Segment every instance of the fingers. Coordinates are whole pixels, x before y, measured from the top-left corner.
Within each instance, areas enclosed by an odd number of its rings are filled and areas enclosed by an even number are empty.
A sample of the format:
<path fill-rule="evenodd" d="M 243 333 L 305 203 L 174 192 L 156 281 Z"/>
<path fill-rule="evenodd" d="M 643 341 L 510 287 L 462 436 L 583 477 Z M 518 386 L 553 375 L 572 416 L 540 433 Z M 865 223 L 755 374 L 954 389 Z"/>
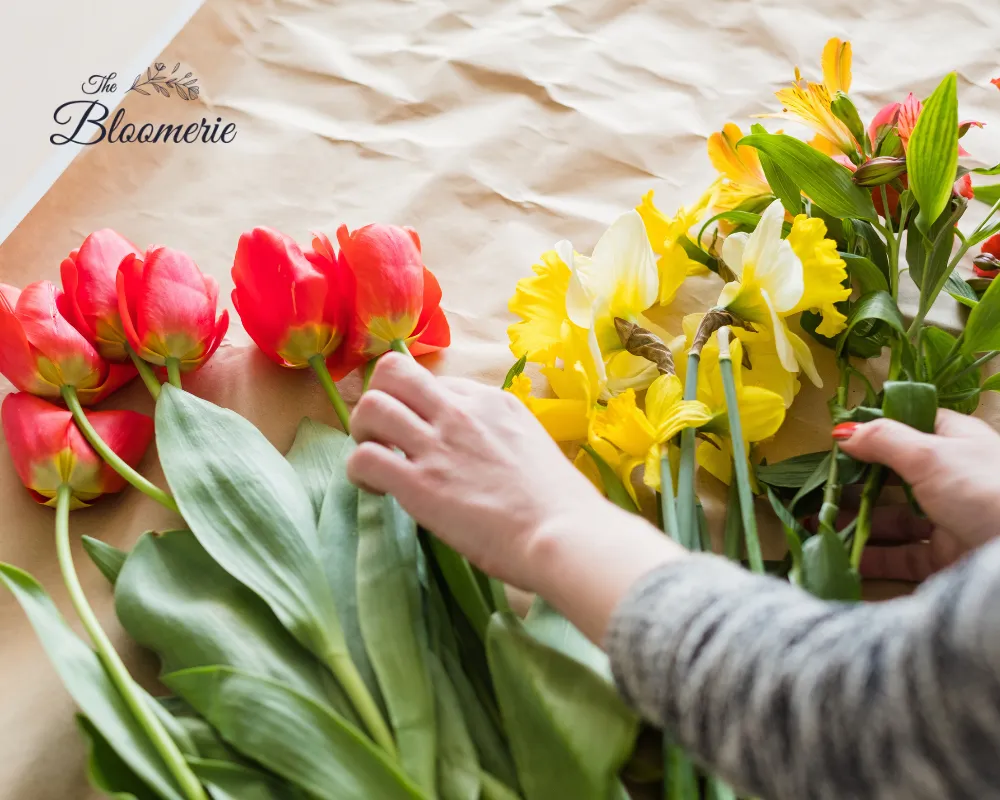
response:
<path fill-rule="evenodd" d="M 351 430 L 354 438 L 358 443 L 371 441 L 384 445 L 401 449 L 409 458 L 417 458 L 431 446 L 434 440 L 433 429 L 428 423 L 397 398 L 377 389 L 369 389 L 360 399 L 351 416 Z"/>
<path fill-rule="evenodd" d="M 919 541 L 929 538 L 934 528 L 932 521 L 917 516 L 907 504 L 892 504 L 894 505 L 877 506 L 872 513 L 872 530 L 870 540 L 871 544 L 888 543 L 894 544 Z M 838 514 L 835 524 L 836 530 L 841 530 L 851 523 L 856 516 L 856 511 L 843 510 Z M 813 515 L 802 522 L 809 532 L 816 532 L 818 525 L 818 515 Z"/>
<path fill-rule="evenodd" d="M 383 392 L 395 398 L 426 420 L 432 420 L 443 411 L 447 403 L 447 394 L 438 383 L 437 379 L 428 371 L 416 363 L 413 359 L 398 353 L 390 352 L 381 357 L 377 363 L 371 378 L 370 389 Z"/>
<path fill-rule="evenodd" d="M 861 575 L 868 579 L 922 582 L 937 570 L 930 544 L 926 542 L 921 542 L 892 547 L 867 547 L 863 554 L 860 566 Z"/>
<path fill-rule="evenodd" d="M 364 490 L 378 494 L 391 494 L 398 497 L 408 493 L 415 481 L 415 467 L 401 455 L 382 445 L 368 440 L 360 444 L 348 458 L 347 467 L 347 476 L 350 481 Z"/>
<path fill-rule="evenodd" d="M 840 448 L 850 456 L 866 462 L 884 464 L 897 473 L 906 481 L 912 484 L 919 483 L 930 476 L 936 462 L 934 435 L 923 433 L 905 424 L 889 419 L 879 419 L 865 424 L 838 426 L 835 432 Z"/>
<path fill-rule="evenodd" d="M 935 422 L 935 434 L 951 438 L 959 438 L 976 437 L 986 435 L 996 435 L 994 429 L 987 423 L 977 418 L 948 409 L 939 409 Z"/>

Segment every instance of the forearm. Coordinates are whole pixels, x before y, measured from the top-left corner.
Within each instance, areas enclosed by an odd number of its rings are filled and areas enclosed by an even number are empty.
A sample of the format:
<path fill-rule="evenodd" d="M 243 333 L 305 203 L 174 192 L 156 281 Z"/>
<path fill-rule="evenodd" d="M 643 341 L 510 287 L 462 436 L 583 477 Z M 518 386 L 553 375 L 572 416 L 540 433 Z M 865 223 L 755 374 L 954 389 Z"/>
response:
<path fill-rule="evenodd" d="M 995 699 L 1000 691 L 993 643 L 996 637 L 989 604 L 997 597 L 997 560 L 942 577 L 916 597 L 875 605 L 844 605 L 821 602 L 780 581 L 754 576 L 718 558 L 698 555 L 678 564 L 666 564 L 638 581 L 614 615 L 605 642 L 620 688 L 634 705 L 703 763 L 742 789 L 767 798 L 913 798 L 979 795 L 1000 784 L 995 752 L 1000 743 L 1000 716 Z"/>

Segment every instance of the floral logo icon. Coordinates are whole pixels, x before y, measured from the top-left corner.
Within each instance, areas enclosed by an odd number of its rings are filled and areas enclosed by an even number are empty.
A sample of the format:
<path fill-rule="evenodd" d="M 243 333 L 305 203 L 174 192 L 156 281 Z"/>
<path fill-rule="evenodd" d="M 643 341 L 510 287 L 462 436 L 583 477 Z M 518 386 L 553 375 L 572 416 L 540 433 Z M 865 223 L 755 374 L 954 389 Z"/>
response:
<path fill-rule="evenodd" d="M 176 63 L 172 70 L 167 74 L 165 63 L 158 62 L 146 69 L 144 81 L 142 72 L 136 76 L 131 86 L 126 93 L 134 91 L 144 95 L 150 96 L 149 87 L 165 97 L 171 97 L 171 89 L 181 98 L 185 100 L 193 100 L 198 98 L 200 90 L 197 84 L 197 78 L 192 77 L 193 73 L 189 72 L 182 76 L 177 76 L 180 66 L 180 62 Z"/>

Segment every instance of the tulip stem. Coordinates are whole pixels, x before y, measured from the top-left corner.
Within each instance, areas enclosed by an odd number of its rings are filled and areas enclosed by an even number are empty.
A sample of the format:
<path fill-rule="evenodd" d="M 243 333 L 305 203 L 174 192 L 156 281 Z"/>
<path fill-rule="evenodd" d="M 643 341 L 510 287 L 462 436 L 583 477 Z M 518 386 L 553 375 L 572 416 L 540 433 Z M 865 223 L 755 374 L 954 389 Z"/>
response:
<path fill-rule="evenodd" d="M 371 378 L 378 360 L 377 358 L 371 358 L 366 364 L 364 370 L 363 377 L 362 392 L 366 392 L 368 390 Z"/>
<path fill-rule="evenodd" d="M 182 385 L 179 360 L 174 357 L 168 357 L 165 361 L 169 383 L 179 389 L 183 389 Z"/>
<path fill-rule="evenodd" d="M 309 364 L 317 375 L 340 421 L 345 433 L 350 433 L 349 419 L 350 412 L 337 387 L 326 365 L 325 360 L 322 355 L 316 354 L 309 359 Z"/>
<path fill-rule="evenodd" d="M 404 354 L 415 360 L 405 341 L 401 339 L 395 339 L 390 342 L 391 349 L 399 353 Z"/>
<path fill-rule="evenodd" d="M 158 399 L 160 392 L 161 386 L 150 364 L 139 357 L 135 351 L 130 345 L 126 343 L 125 348 L 139 375 L 154 400 Z"/>
<path fill-rule="evenodd" d="M 743 435 L 729 342 L 729 327 L 723 327 L 718 333 L 719 351 L 719 364 L 726 402 L 731 442 L 733 450 L 734 477 L 737 483 L 748 560 L 752 572 L 763 574 L 765 570 L 755 517 L 753 493 L 750 482 L 746 446 Z"/>
<path fill-rule="evenodd" d="M 73 606 L 87 633 L 110 679 L 156 750 L 188 800 L 209 800 L 205 790 L 186 762 L 183 755 L 152 709 L 152 699 L 147 697 L 132 678 L 100 624 L 84 593 L 74 566 L 69 535 L 69 515 L 73 489 L 63 482 L 57 490 L 56 523 L 56 537 L 57 557 L 63 579 Z"/>
<path fill-rule="evenodd" d="M 64 386 L 62 390 L 62 396 L 73 417 L 78 428 L 89 443 L 97 453 L 112 469 L 133 486 L 149 497 L 175 513 L 179 513 L 178 507 L 170 494 L 152 483 L 130 466 L 108 446 L 91 424 L 84 412 L 74 387 Z"/>

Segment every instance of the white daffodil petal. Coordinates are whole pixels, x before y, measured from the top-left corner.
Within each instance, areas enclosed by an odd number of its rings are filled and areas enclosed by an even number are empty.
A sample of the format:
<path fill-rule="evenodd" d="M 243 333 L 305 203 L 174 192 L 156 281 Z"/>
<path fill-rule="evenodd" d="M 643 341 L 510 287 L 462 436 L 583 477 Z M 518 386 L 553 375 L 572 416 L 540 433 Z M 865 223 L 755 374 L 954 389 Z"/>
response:
<path fill-rule="evenodd" d="M 790 334 L 784 321 L 778 315 L 766 290 L 761 290 L 761 294 L 770 313 L 774 339 L 779 360 L 783 368 L 790 373 L 798 372 L 799 368 L 795 353 L 789 338 Z"/>
<path fill-rule="evenodd" d="M 587 266 L 582 257 L 577 257 L 570 242 L 566 240 L 562 240 L 555 245 L 555 250 L 559 257 L 570 269 L 570 277 L 566 293 L 566 312 L 570 321 L 582 328 L 590 328 L 593 324 L 593 296 L 585 285 L 580 270 Z"/>
<path fill-rule="evenodd" d="M 762 269 L 766 269 L 766 265 L 777 258 L 778 246 L 781 240 L 782 225 L 784 218 L 784 209 L 779 200 L 775 200 L 763 213 L 760 221 L 748 240 L 744 254 L 744 263 L 753 265 L 756 273 Z"/>
<path fill-rule="evenodd" d="M 592 292 L 603 300 L 610 301 L 611 307 L 631 309 L 634 315 L 650 307 L 656 302 L 659 288 L 659 277 L 656 261 L 641 216 L 633 209 L 621 215 L 601 237 L 594 249 L 588 273 L 592 280 L 590 287 Z"/>
<path fill-rule="evenodd" d="M 776 309 L 780 313 L 784 313 L 795 307 L 801 299 L 804 291 L 804 275 L 802 263 L 787 240 L 780 240 L 771 261 L 758 263 L 756 275 L 761 284 L 769 293 Z"/>
<path fill-rule="evenodd" d="M 737 277 L 741 277 L 743 273 L 743 262 L 745 249 L 750 235 L 743 233 L 732 233 L 723 240 L 722 251 L 722 257 L 726 265 Z"/>
<path fill-rule="evenodd" d="M 790 344 L 794 351 L 796 359 L 802 370 L 816 387 L 823 388 L 823 381 L 816 368 L 812 352 L 805 341 L 794 332 L 788 331 L 788 336 Z"/>

